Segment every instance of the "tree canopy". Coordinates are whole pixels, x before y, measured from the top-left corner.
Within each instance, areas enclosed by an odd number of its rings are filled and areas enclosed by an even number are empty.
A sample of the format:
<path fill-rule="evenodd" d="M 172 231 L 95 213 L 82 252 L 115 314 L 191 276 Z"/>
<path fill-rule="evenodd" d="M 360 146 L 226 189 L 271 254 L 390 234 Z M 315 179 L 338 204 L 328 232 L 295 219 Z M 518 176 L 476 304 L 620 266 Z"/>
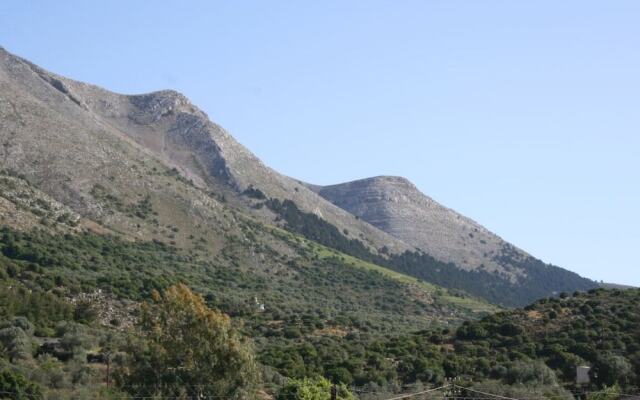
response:
<path fill-rule="evenodd" d="M 193 293 L 187 286 L 180 284 L 168 288 L 161 294 L 155 291 L 151 302 L 143 304 L 141 316 L 138 326 L 141 339 L 132 343 L 127 368 L 122 371 L 121 382 L 127 390 L 137 395 L 154 396 L 171 396 L 193 398 L 204 395 L 211 396 L 228 396 L 241 398 L 250 393 L 257 379 L 253 352 L 251 344 L 240 336 L 227 315 L 208 308 L 201 296 Z"/>

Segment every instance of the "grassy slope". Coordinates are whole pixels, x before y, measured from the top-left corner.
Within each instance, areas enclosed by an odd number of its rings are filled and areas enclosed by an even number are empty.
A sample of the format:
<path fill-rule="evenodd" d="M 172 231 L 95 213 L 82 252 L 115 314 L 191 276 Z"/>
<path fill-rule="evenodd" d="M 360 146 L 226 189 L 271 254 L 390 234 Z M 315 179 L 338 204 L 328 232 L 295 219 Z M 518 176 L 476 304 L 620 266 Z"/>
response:
<path fill-rule="evenodd" d="M 277 233 L 280 236 L 298 242 L 314 256 L 316 256 L 320 259 L 333 259 L 337 258 L 343 261 L 346 266 L 359 268 L 380 273 L 398 282 L 416 287 L 425 292 L 437 296 L 438 301 L 447 304 L 455 305 L 464 310 L 474 313 L 492 313 L 501 309 L 489 303 L 484 300 L 475 298 L 468 295 L 461 294 L 455 295 L 449 290 L 432 284 L 402 273 L 368 262 L 316 243 L 287 231 L 277 228 L 271 227 L 272 231 Z"/>
<path fill-rule="evenodd" d="M 3 227 L 0 235 L 0 321 L 19 315 L 28 317 L 36 328 L 23 343 L 28 347 L 23 359 L 10 363 L 32 380 L 50 388 L 50 392 L 69 398 L 73 394 L 89 398 L 103 385 L 103 375 L 91 373 L 83 384 L 72 383 L 77 370 L 88 371 L 96 369 L 87 363 L 83 352 L 95 351 L 106 343 L 117 349 L 122 343 L 118 331 L 131 325 L 131 315 L 139 301 L 148 298 L 151 291 L 178 282 L 184 282 L 203 295 L 209 304 L 234 316 L 244 333 L 254 339 L 262 361 L 283 373 L 330 373 L 328 368 L 339 368 L 347 354 L 354 374 L 369 362 L 359 350 L 379 340 L 401 334 L 454 326 L 466 319 L 476 319 L 494 310 L 492 306 L 474 299 L 457 296 L 444 289 L 335 251 L 277 227 L 264 225 L 237 211 L 232 197 L 225 203 L 169 173 L 158 171 L 151 177 L 152 184 L 135 186 L 131 182 L 122 188 L 107 178 L 101 193 L 94 192 L 102 214 L 102 224 L 84 218 L 45 195 L 21 179 L 5 175 L 0 181 L 0 216 Z M 28 353 L 44 341 L 63 342 L 71 337 L 79 337 L 79 347 L 65 350 L 79 353 L 78 358 L 68 362 L 33 358 Z M 311 342 L 328 355 L 315 361 L 326 364 L 327 369 L 302 370 L 299 364 L 280 365 L 298 357 L 298 346 L 308 347 Z M 392 364 L 386 363 L 365 373 L 366 379 L 391 384 L 396 381 Z M 83 297 L 98 313 L 97 320 L 87 320 L 69 300 L 84 302 Z M 185 192 L 215 206 L 208 211 L 179 196 Z M 9 364 L 8 359 L 0 357 L 0 366 Z M 383 359 L 389 355 L 385 351 L 376 356 Z M 255 299 L 266 307 L 260 311 Z"/>

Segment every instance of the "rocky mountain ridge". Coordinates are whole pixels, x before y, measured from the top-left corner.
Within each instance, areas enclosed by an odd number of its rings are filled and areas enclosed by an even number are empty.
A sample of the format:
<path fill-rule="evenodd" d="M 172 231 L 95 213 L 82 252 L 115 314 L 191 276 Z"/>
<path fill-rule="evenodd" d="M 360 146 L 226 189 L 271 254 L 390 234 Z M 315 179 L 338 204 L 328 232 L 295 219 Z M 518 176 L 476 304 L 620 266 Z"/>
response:
<path fill-rule="evenodd" d="M 51 73 L 0 48 L 0 157 L 3 169 L 20 176 L 98 230 L 125 236 L 133 240 L 153 240 L 183 248 L 198 248 L 202 239 L 215 254 L 236 241 L 244 245 L 252 264 L 260 264 L 257 254 L 251 250 L 251 235 L 238 227 L 239 220 L 247 218 L 268 225 L 278 226 L 346 254 L 451 288 L 461 289 L 504 305 L 511 305 L 559 291 L 589 288 L 590 282 L 557 267 L 551 268 L 493 234 L 475 222 L 439 204 L 421 193 L 406 178 L 380 177 L 325 187 L 307 184 L 273 171 L 182 95 L 169 89 L 140 95 L 123 95 Z M 291 254 L 290 246 L 269 239 L 281 254 Z M 527 294 L 519 302 L 515 297 L 522 287 Z"/>
<path fill-rule="evenodd" d="M 250 186 L 255 186 L 271 198 L 292 199 L 305 211 L 317 214 L 342 230 L 347 230 L 364 242 L 374 251 L 384 245 L 398 252 L 408 250 L 409 246 L 363 221 L 358 220 L 338 207 L 331 204 L 293 179 L 280 174 L 269 168 L 219 126 L 210 121 L 206 114 L 190 103 L 186 97 L 170 89 L 141 95 L 120 95 L 92 85 L 71 80 L 51 73 L 0 48 L 0 82 L 7 94 L 5 112 L 9 111 L 3 133 L 31 130 L 29 125 L 11 126 L 17 109 L 13 99 L 27 98 L 33 103 L 24 107 L 43 108 L 40 115 L 53 114 L 46 117 L 52 121 L 61 120 L 59 125 L 38 125 L 30 134 L 44 136 L 48 149 L 59 149 L 63 154 L 66 146 L 49 142 L 57 136 L 50 130 L 65 131 L 68 136 L 79 130 L 78 135 L 91 142 L 91 134 L 98 134 L 101 140 L 125 140 L 140 151 L 172 167 L 197 186 L 229 190 L 238 195 Z M 21 153 L 10 152 L 12 138 L 7 138 L 5 167 L 18 169 L 25 167 L 27 175 L 34 174 L 36 180 L 46 173 L 56 174 L 63 170 L 72 174 L 71 168 L 49 168 L 45 171 L 37 171 L 29 166 L 37 163 Z M 80 179 L 68 179 L 64 194 L 58 193 L 59 198 L 75 196 L 76 203 L 82 199 L 87 200 L 75 186 Z M 107 161 L 110 157 L 87 148 L 94 165 L 102 160 Z M 49 150 L 51 162 L 65 162 Z M 21 115 L 30 114 L 23 109 Z M 90 147 L 85 141 L 81 146 Z M 78 141 L 69 137 L 69 142 Z"/>
<path fill-rule="evenodd" d="M 326 186 L 310 185 L 312 189 L 328 200 L 352 214 L 397 238 L 427 253 L 444 262 L 450 262 L 463 269 L 470 270 L 481 269 L 510 275 L 526 274 L 516 266 L 501 262 L 497 258 L 509 244 L 495 234 L 476 222 L 442 205 L 420 192 L 416 186 L 405 178 L 392 176 L 378 176 L 340 184 Z M 512 253 L 522 259 L 530 255 L 519 249 L 513 248 Z"/>

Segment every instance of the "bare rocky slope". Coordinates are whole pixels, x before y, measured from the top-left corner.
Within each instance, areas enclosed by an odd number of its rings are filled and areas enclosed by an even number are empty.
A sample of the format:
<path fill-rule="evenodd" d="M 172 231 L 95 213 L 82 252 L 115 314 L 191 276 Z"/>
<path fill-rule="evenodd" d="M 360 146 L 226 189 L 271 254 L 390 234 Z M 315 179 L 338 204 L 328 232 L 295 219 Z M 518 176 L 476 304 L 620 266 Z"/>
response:
<path fill-rule="evenodd" d="M 515 258 L 522 259 L 529 257 L 525 252 L 512 246 L 476 222 L 442 205 L 420 192 L 413 183 L 402 177 L 380 176 L 329 186 L 308 185 L 327 200 L 399 239 L 426 252 L 444 262 L 450 262 L 463 269 L 472 270 L 481 268 L 488 271 L 506 274 L 512 276 L 526 273 L 515 265 L 498 260 L 505 250 L 510 248 Z"/>
<path fill-rule="evenodd" d="M 106 153 L 107 149 L 101 142 L 119 143 L 123 140 L 135 145 L 135 150 L 176 169 L 178 173 L 199 187 L 212 187 L 240 194 L 250 186 L 257 188 L 271 198 L 291 199 L 303 210 L 317 215 L 367 244 L 373 252 L 384 245 L 396 252 L 407 250 L 409 246 L 328 202 L 295 180 L 278 173 L 268 167 L 179 93 L 169 90 L 140 95 L 122 95 L 56 75 L 0 49 L 0 82 L 3 95 L 3 135 L 7 135 L 3 153 L 5 167 L 24 169 L 26 174 L 43 181 L 58 199 L 64 199 L 88 210 L 92 208 L 89 198 L 82 196 L 82 185 L 93 180 L 88 177 L 76 176 L 109 173 L 126 163 L 126 154 Z M 49 159 L 36 161 L 32 158 L 40 151 Z M 77 161 L 84 161 L 92 167 L 88 169 L 77 168 Z M 60 170 L 69 175 L 63 184 L 59 184 Z M 23 147 L 29 139 L 31 151 L 27 153 Z M 38 110 L 31 114 L 25 110 Z M 44 177 L 48 174 L 59 176 Z"/>

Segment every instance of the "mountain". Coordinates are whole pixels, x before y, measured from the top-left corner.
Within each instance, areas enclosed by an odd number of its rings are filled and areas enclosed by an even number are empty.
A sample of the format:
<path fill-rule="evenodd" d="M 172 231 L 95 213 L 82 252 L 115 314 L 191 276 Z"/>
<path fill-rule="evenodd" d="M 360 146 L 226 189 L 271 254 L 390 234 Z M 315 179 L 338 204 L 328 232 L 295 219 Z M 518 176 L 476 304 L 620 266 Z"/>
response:
<path fill-rule="evenodd" d="M 309 240 L 297 232 L 287 231 L 277 214 L 256 198 L 255 192 L 275 201 L 295 201 L 297 213 L 334 229 L 341 241 L 357 244 L 366 253 L 385 245 L 400 251 L 411 247 L 336 207 L 296 181 L 270 170 L 176 91 L 162 91 L 144 95 L 121 95 L 52 74 L 6 51 L 0 49 L 0 221 L 7 230 L 1 242 L 10 268 L 21 270 L 20 262 L 33 263 L 45 284 L 28 273 L 21 282 L 32 290 L 53 288 L 55 279 L 65 282 L 63 293 L 102 289 L 133 300 L 143 299 L 152 289 L 183 281 L 207 295 L 222 309 L 233 314 L 258 298 L 277 316 L 319 311 L 328 306 L 340 314 L 356 312 L 378 321 L 378 329 L 390 329 L 390 323 L 422 328 L 435 322 L 447 324 L 494 308 L 481 301 L 429 284 Z M 388 304 L 407 304 L 406 314 Z M 66 253 L 56 247 L 59 243 L 66 243 Z M 80 254 L 93 254 L 92 260 L 83 258 Z M 331 295 L 339 287 L 342 296 Z M 414 308 L 419 303 L 427 308 Z"/>
<path fill-rule="evenodd" d="M 227 313 L 255 343 L 262 369 L 278 383 L 285 378 L 270 369 L 285 362 L 284 354 L 274 358 L 273 349 L 314 340 L 334 341 L 349 335 L 380 337 L 398 332 L 453 327 L 468 319 L 476 319 L 498 309 L 486 301 L 425 282 L 312 240 L 288 226 L 275 210 L 277 203 L 305 221 L 306 230 L 320 233 L 372 256 L 380 246 L 390 245 L 400 251 L 411 247 L 347 213 L 291 179 L 269 170 L 179 94 L 168 90 L 140 96 L 117 95 L 102 89 L 59 77 L 1 49 L 0 54 L 0 344 L 0 381 L 15 379 L 42 387 L 48 398 L 101 398 L 107 366 L 102 362 L 89 362 L 86 356 L 108 348 L 121 355 L 127 352 L 126 342 L 138 314 L 140 304 L 173 284 L 184 283 L 205 298 L 207 305 Z"/>
<path fill-rule="evenodd" d="M 496 304 L 512 306 L 558 292 L 589 288 L 593 283 L 568 271 L 546 265 L 503 242 L 493 265 L 472 269 L 477 252 L 448 256 L 434 253 L 439 246 L 458 253 L 462 242 L 441 242 L 431 249 L 381 222 L 326 199 L 326 189 L 307 185 L 271 170 L 180 94 L 169 90 L 140 95 L 123 95 L 58 76 L 0 49 L 0 343 L 0 372 L 2 380 L 40 386 L 53 398 L 98 398 L 99 393 L 121 397 L 122 392 L 111 392 L 104 382 L 107 366 L 100 357 L 103 351 L 114 352 L 113 367 L 130 351 L 130 327 L 135 323 L 140 304 L 171 285 L 183 283 L 205 298 L 207 305 L 232 316 L 234 324 L 254 342 L 265 386 L 276 387 L 287 379 L 323 375 L 337 381 L 395 393 L 408 384 L 439 384 L 469 363 L 463 358 L 447 361 L 456 349 L 447 339 L 464 320 L 476 321 L 501 309 Z M 454 238 L 466 230 L 442 223 L 438 229 Z M 422 213 L 419 201 L 412 212 Z"/>
<path fill-rule="evenodd" d="M 3 90 L 8 106 L 4 130 L 8 135 L 4 155 L 4 167 L 24 171 L 25 175 L 47 182 L 59 200 L 70 201 L 87 210 L 95 208 L 89 197 L 81 195 L 85 190 L 81 185 L 100 177 L 78 176 L 82 161 L 93 165 L 91 169 L 82 171 L 82 175 L 97 175 L 115 172 L 114 154 L 98 153 L 103 142 L 129 142 L 135 150 L 176 169 L 179 174 L 200 188 L 207 187 L 241 193 L 251 186 L 257 187 L 270 198 L 291 199 L 304 211 L 317 214 L 341 230 L 347 230 L 371 247 L 373 251 L 384 245 L 398 251 L 405 251 L 409 246 L 336 207 L 297 182 L 270 169 L 179 93 L 169 90 L 140 95 L 126 96 L 107 91 L 96 86 L 78 82 L 53 74 L 0 49 Z M 41 170 L 43 162 L 35 165 L 30 157 L 39 153 L 46 153 L 48 168 Z M 26 145 L 33 148 L 28 154 L 20 152 L 21 140 L 29 141 Z M 65 144 L 75 142 L 75 150 Z M 101 169 L 106 163 L 111 164 L 109 169 Z M 62 179 L 67 182 L 62 186 L 57 183 Z M 46 173 L 54 176 L 45 178 Z"/>
<path fill-rule="evenodd" d="M 341 208 L 397 238 L 428 253 L 443 262 L 450 262 L 461 268 L 469 270 L 483 268 L 488 271 L 517 276 L 524 273 L 515 266 L 496 260 L 509 244 L 474 221 L 438 203 L 418 190 L 410 181 L 402 177 L 380 176 L 329 186 L 309 186 L 323 197 Z M 529 256 L 516 248 L 515 253 L 521 258 Z"/>
<path fill-rule="evenodd" d="M 631 289 L 635 289 L 638 287 L 628 285 L 618 284 L 614 283 L 600 282 L 599 286 L 606 289 L 615 289 L 624 290 Z"/>
<path fill-rule="evenodd" d="M 546 264 L 513 245 L 505 241 L 476 222 L 438 203 L 418 190 L 414 184 L 402 177 L 380 176 L 328 186 L 306 185 L 332 203 L 447 265 L 443 267 L 435 265 L 430 269 L 408 264 L 405 260 L 397 267 L 404 272 L 446 286 L 465 290 L 504 305 L 523 305 L 538 298 L 563 291 L 587 290 L 597 286 L 594 282 L 557 267 Z M 433 269 L 447 272 L 434 273 Z"/>
<path fill-rule="evenodd" d="M 323 188 L 306 184 L 278 173 L 263 163 L 181 94 L 168 90 L 139 95 L 124 95 L 55 75 L 0 48 L 0 158 L 5 171 L 24 180 L 47 196 L 76 213 L 81 226 L 99 233 L 108 232 L 135 240 L 157 241 L 181 248 L 197 249 L 199 238 L 205 238 L 214 255 L 228 246 L 230 237 L 243 234 L 236 225 L 241 217 L 256 223 L 278 227 L 355 258 L 452 289 L 457 289 L 505 306 L 523 305 L 534 299 L 565 291 L 590 289 L 593 283 L 567 271 L 546 265 L 495 236 L 480 226 L 423 196 L 408 182 L 400 178 L 376 178 L 358 183 Z M 14 219 L 17 226 L 26 223 L 21 219 Z"/>

